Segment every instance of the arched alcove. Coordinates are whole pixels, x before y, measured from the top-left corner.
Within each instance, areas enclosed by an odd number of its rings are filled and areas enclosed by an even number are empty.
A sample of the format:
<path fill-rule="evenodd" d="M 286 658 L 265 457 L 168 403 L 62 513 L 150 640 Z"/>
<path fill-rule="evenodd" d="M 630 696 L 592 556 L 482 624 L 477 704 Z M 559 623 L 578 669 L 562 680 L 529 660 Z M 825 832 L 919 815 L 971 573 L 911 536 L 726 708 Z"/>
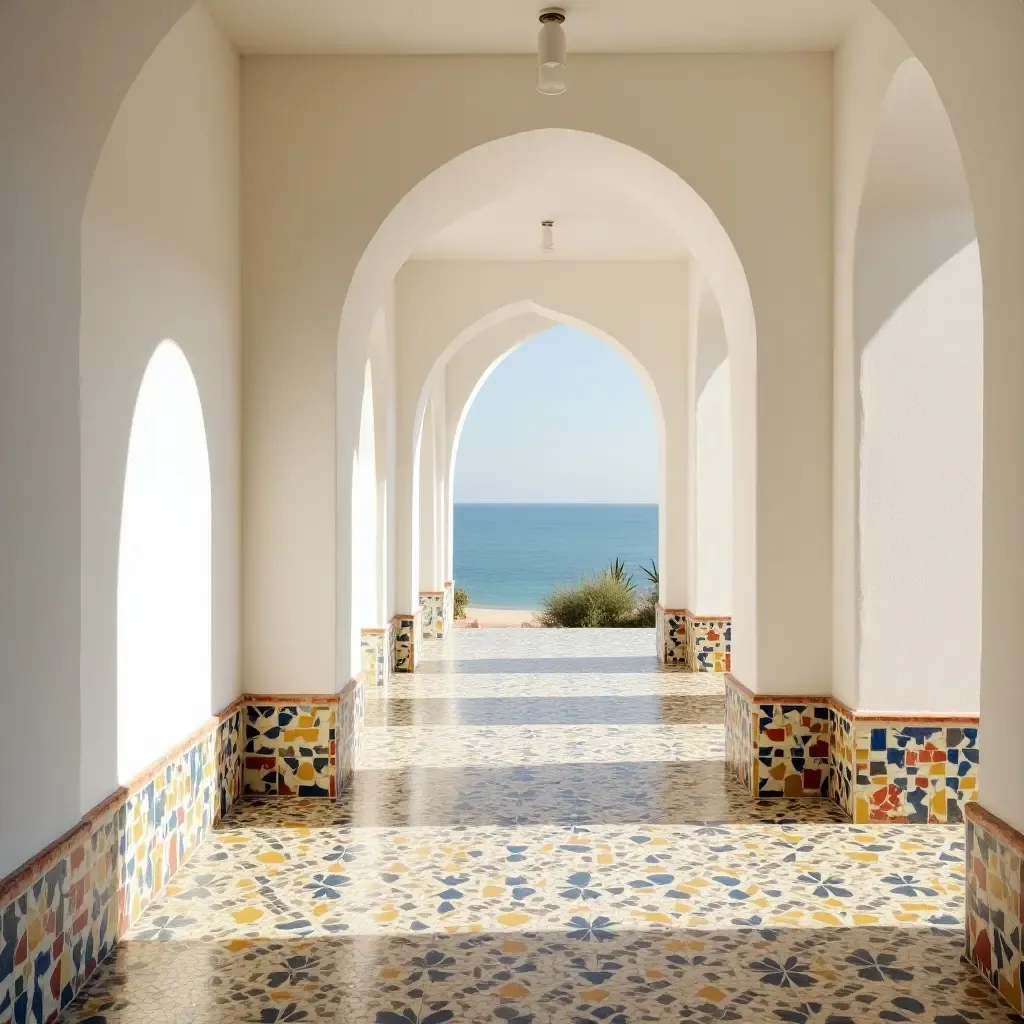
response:
<path fill-rule="evenodd" d="M 749 660 L 736 666 L 752 683 L 756 681 L 756 381 L 756 353 L 753 305 L 744 269 L 727 232 L 707 203 L 675 172 L 640 150 L 605 136 L 579 130 L 542 128 L 494 139 L 461 153 L 423 178 L 391 209 L 359 257 L 346 294 L 338 335 L 338 394 L 344 394 L 354 358 L 369 335 L 373 319 L 401 268 L 420 244 L 469 212 L 480 209 L 547 175 L 571 166 L 586 176 L 591 187 L 628 197 L 682 239 L 720 303 L 731 358 L 735 501 L 739 513 L 734 519 L 734 624 Z M 407 457 L 414 466 L 419 463 L 419 439 L 423 401 L 398 410 L 399 434 L 408 429 L 416 440 Z M 397 496 L 400 510 L 418 505 L 418 470 L 408 474 L 411 494 Z M 420 555 L 399 537 L 398 560 L 419 566 Z M 346 437 L 351 416 L 347 403 L 338 401 L 338 436 Z M 399 583 L 398 604 L 415 599 L 416 587 Z M 341 663 L 352 661 L 352 652 L 338 648 Z M 339 535 L 339 549 L 346 549 L 349 539 Z M 418 508 L 413 508 L 412 520 L 418 520 Z"/>
<path fill-rule="evenodd" d="M 211 713 L 211 485 L 207 441 L 200 396 L 186 357 L 173 341 L 163 341 L 154 351 L 141 381 L 132 421 L 125 472 L 119 546 L 117 597 L 117 724 L 119 781 L 124 783 L 203 722 Z"/>
<path fill-rule="evenodd" d="M 982 297 L 980 264 L 971 204 L 956 138 L 934 85 L 920 62 L 910 59 L 898 69 L 882 105 L 868 167 L 858 221 L 854 285 L 854 333 L 859 385 L 858 547 L 860 623 L 858 701 L 861 707 L 909 711 L 978 712 L 980 678 L 981 628 Z"/>

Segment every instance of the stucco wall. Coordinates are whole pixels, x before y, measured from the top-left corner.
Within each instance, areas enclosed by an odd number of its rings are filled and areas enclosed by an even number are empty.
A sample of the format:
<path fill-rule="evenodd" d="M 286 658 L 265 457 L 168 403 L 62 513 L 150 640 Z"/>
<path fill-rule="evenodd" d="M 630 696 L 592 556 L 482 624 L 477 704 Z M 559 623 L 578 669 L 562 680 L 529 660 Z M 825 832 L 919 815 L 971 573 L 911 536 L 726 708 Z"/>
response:
<path fill-rule="evenodd" d="M 79 670 L 80 602 L 80 481 L 78 415 L 80 280 L 80 225 L 85 198 L 102 145 L 127 89 L 159 40 L 188 6 L 185 0 L 158 0 L 142 6 L 129 0 L 102 0 L 88 5 L 49 0 L 13 0 L 0 6 L 0 135 L 3 139 L 0 180 L 0 406 L 0 628 L 0 874 L 4 874 L 78 821 L 81 802 L 76 779 L 80 761 Z"/>
<path fill-rule="evenodd" d="M 129 433 L 143 371 L 159 342 L 170 338 L 184 351 L 199 390 L 210 463 L 212 510 L 212 653 L 210 680 L 179 679 L 180 692 L 152 693 L 153 706 L 165 706 L 162 721 L 174 720 L 174 734 L 160 735 L 169 748 L 238 695 L 239 547 L 239 157 L 238 134 L 239 81 L 237 56 L 202 7 L 194 9 L 168 34 L 131 88 L 113 125 L 89 191 L 82 226 L 81 397 L 82 548 L 81 609 L 82 809 L 89 809 L 117 787 L 117 583 L 119 531 Z M 176 701 L 189 706 L 192 720 L 176 720 Z M 150 761 L 164 751 L 151 748 Z M 208 692 L 191 694 L 200 685 Z"/>

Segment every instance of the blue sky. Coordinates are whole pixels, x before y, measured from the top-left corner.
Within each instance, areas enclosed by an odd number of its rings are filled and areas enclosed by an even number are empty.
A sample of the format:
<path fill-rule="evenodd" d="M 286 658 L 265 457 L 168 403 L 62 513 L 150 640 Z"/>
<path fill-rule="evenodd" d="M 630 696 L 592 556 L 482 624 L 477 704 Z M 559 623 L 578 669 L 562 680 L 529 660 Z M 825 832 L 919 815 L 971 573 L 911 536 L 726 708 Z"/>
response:
<path fill-rule="evenodd" d="M 645 387 L 625 360 L 611 347 L 576 329 L 560 326 L 541 333 L 518 347 L 495 369 L 479 391 L 466 418 L 457 455 L 454 495 L 456 502 L 609 502 L 654 503 L 658 500 L 657 437 L 654 412 Z"/>

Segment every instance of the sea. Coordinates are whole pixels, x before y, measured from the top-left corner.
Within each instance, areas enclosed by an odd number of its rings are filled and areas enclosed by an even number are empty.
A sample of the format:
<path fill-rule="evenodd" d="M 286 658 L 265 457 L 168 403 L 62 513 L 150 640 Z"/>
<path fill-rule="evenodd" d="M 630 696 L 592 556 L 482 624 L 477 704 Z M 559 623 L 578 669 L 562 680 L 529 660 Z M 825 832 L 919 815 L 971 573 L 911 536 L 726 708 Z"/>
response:
<path fill-rule="evenodd" d="M 454 510 L 454 575 L 457 587 L 467 590 L 471 607 L 536 610 L 557 586 L 576 582 L 580 577 L 602 571 L 616 558 L 623 560 L 639 584 L 647 581 L 638 567 L 656 561 L 658 542 L 658 506 L 651 504 L 456 504 Z"/>

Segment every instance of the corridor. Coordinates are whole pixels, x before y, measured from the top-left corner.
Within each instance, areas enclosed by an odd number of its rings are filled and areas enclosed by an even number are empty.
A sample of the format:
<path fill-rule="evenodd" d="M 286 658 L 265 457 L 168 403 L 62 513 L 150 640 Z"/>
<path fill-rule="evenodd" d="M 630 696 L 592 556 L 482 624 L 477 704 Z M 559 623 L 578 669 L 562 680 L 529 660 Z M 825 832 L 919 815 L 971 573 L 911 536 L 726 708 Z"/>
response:
<path fill-rule="evenodd" d="M 960 958 L 963 946 L 963 826 L 851 826 L 827 801 L 751 801 L 724 770 L 721 677 L 659 670 L 648 631 L 457 630 L 451 639 L 426 645 L 420 672 L 394 678 L 387 696 L 368 695 L 362 751 L 354 783 L 340 801 L 251 798 L 240 802 L 150 908 L 70 1008 L 64 1020 L 147 1023 L 319 1021 L 436 1024 L 447 1021 L 624 1024 L 637 1021 L 778 1021 L 793 1024 L 900 1021 L 956 1023 L 1019 1020 Z"/>

